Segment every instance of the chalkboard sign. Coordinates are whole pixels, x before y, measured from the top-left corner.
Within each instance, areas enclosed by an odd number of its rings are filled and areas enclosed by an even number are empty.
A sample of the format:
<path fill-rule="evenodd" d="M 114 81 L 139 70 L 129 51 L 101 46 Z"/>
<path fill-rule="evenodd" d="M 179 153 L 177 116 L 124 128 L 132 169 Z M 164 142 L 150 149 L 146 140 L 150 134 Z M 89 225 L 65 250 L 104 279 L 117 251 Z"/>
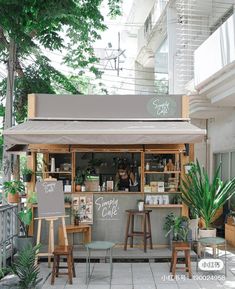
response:
<path fill-rule="evenodd" d="M 65 214 L 64 198 L 63 185 L 62 181 L 38 181 L 36 184 L 36 188 L 38 203 L 38 217 L 55 217 L 64 216 Z"/>

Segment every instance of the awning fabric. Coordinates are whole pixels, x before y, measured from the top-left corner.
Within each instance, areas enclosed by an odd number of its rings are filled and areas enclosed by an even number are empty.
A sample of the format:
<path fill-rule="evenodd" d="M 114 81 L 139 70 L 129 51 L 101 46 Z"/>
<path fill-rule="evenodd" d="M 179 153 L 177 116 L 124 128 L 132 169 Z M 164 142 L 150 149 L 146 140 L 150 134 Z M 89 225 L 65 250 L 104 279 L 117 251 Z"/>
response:
<path fill-rule="evenodd" d="M 132 121 L 79 121 L 32 120 L 8 129 L 3 132 L 7 142 L 13 145 L 18 144 L 98 144 L 102 145 L 109 144 L 169 144 L 190 143 L 201 142 L 206 133 L 205 131 L 185 121 L 155 121 L 150 122 Z"/>

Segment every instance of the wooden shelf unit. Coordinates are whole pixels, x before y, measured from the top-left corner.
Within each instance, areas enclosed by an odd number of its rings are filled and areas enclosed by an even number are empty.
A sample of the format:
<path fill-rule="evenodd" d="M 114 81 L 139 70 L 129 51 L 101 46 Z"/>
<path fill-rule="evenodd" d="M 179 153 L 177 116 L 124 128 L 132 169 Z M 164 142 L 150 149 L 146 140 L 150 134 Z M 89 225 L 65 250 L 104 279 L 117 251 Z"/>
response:
<path fill-rule="evenodd" d="M 179 174 L 182 172 L 180 171 L 166 171 L 162 172 L 154 171 L 144 171 L 145 174 Z"/>

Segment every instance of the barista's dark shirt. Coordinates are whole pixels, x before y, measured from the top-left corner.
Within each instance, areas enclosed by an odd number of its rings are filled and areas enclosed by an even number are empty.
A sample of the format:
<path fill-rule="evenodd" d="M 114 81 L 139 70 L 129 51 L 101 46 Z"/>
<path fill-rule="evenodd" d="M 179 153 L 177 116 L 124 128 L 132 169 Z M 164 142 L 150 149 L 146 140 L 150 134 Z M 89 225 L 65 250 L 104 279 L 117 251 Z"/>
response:
<path fill-rule="evenodd" d="M 124 178 L 119 178 L 119 182 L 118 189 L 121 190 L 125 190 L 127 187 L 129 190 L 130 186 L 130 177 L 128 176 L 127 178 L 123 179 Z"/>

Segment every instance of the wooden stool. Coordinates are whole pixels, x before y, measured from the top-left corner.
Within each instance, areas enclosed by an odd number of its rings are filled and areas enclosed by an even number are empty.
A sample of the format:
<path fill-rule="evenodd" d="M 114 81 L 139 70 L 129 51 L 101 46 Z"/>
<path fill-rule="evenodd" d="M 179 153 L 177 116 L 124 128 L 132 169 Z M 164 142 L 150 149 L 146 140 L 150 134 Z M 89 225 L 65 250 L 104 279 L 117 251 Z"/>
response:
<path fill-rule="evenodd" d="M 57 246 L 54 251 L 53 254 L 54 258 L 53 263 L 52 273 L 51 280 L 51 285 L 53 285 L 55 280 L 55 277 L 57 277 L 60 275 L 68 275 L 69 284 L 72 284 L 72 278 L 75 277 L 76 277 L 75 272 L 73 256 L 73 247 L 71 246 Z M 67 266 L 59 266 L 60 264 L 60 257 L 63 256 L 67 257 Z M 66 269 L 67 267 L 68 271 L 66 272 L 61 273 L 60 274 L 59 269 Z"/>
<path fill-rule="evenodd" d="M 177 242 L 172 244 L 172 255 L 170 271 L 173 275 L 173 278 L 175 278 L 176 269 L 184 269 L 189 273 L 189 277 L 191 280 L 192 276 L 191 264 L 190 255 L 190 249 L 191 251 L 190 245 L 189 243 L 183 242 Z M 184 251 L 185 257 L 185 267 L 176 267 L 177 263 L 177 255 L 179 251 Z"/>
<path fill-rule="evenodd" d="M 146 252 L 147 243 L 147 239 L 150 239 L 150 248 L 153 249 L 152 240 L 151 227 L 150 216 L 150 212 L 152 212 L 152 210 L 145 210 L 141 211 L 137 210 L 126 210 L 126 211 L 128 215 L 127 222 L 125 239 L 124 250 L 127 250 L 127 244 L 129 236 L 131 238 L 130 247 L 133 248 L 133 238 L 134 236 L 138 236 L 143 237 L 144 245 L 144 252 Z M 139 215 L 143 217 L 143 231 L 134 231 L 134 217 L 137 215 Z M 129 231 L 130 227 L 131 229 L 129 233 Z M 148 230 L 147 232 L 147 228 L 148 226 Z"/>

